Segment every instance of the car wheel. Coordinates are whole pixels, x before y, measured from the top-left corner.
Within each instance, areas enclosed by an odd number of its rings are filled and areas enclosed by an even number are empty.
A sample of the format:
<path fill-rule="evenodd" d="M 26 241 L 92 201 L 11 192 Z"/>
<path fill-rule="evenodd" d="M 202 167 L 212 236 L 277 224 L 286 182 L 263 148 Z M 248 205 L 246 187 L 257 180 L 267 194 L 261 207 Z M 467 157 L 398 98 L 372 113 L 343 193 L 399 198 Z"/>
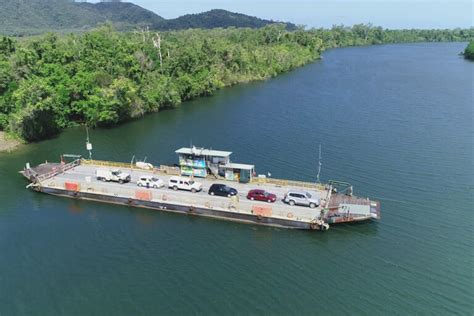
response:
<path fill-rule="evenodd" d="M 192 188 L 191 191 L 192 193 L 196 193 L 196 189 L 194 188 Z"/>
<path fill-rule="evenodd" d="M 226 196 L 230 198 L 232 195 L 233 194 L 229 194 Z"/>
<path fill-rule="evenodd" d="M 142 187 L 142 184 L 141 183 L 137 183 L 138 188 L 139 187 Z"/>
<path fill-rule="evenodd" d="M 119 181 L 120 184 L 123 184 L 124 182 L 121 178 Z"/>
<path fill-rule="evenodd" d="M 272 200 L 270 199 L 269 198 L 268 203 L 272 203 Z"/>
<path fill-rule="evenodd" d="M 252 197 L 249 199 L 253 201 L 254 199 L 254 197 Z"/>
<path fill-rule="evenodd" d="M 289 205 L 294 206 L 295 205 L 295 201 L 291 200 L 289 201 Z"/>
<path fill-rule="evenodd" d="M 216 194 L 212 191 L 211 190 L 210 195 L 214 196 Z"/>
<path fill-rule="evenodd" d="M 158 189 L 158 185 L 154 185 L 153 188 Z"/>
<path fill-rule="evenodd" d="M 315 208 L 316 206 L 316 204 L 314 203 L 310 203 L 309 207 L 310 205 L 310 208 Z"/>
<path fill-rule="evenodd" d="M 177 186 L 173 186 L 173 190 L 176 191 L 178 190 L 178 187 Z"/>

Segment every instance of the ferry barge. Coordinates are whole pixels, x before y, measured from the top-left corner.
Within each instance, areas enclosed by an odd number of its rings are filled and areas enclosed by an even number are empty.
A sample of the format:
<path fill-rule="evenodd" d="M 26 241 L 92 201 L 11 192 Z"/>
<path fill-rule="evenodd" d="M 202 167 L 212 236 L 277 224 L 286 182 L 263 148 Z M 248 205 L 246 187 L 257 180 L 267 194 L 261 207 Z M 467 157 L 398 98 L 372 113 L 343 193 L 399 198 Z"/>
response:
<path fill-rule="evenodd" d="M 73 155 L 63 155 L 60 162 L 54 163 L 48 162 L 32 167 L 27 163 L 21 172 L 31 183 L 26 187 L 39 192 L 77 199 L 97 201 L 178 213 L 222 219 L 269 226 L 313 230 L 327 230 L 331 224 L 375 220 L 380 219 L 380 202 L 352 195 L 352 186 L 346 183 L 330 181 L 326 184 L 277 179 L 255 174 L 253 165 L 230 163 L 230 152 L 192 148 L 180 148 L 176 152 L 179 157 L 179 165 L 174 167 L 164 165 L 157 167 L 145 162 L 125 163 L 87 159 Z M 202 185 L 202 192 L 173 191 L 167 186 L 158 188 L 137 187 L 137 181 L 144 176 L 152 176 L 161 180 L 167 184 L 171 177 L 186 176 L 198 180 Z M 307 192 L 320 199 L 319 205 L 305 206 L 289 205 L 282 200 L 283 196 L 291 190 Z M 126 183 L 105 182 L 97 180 L 97 171 L 104 170 L 123 170 L 130 174 L 130 182 Z M 231 198 L 208 195 L 207 191 L 214 183 L 224 183 L 237 189 L 238 195 Z M 247 191 L 258 189 L 273 193 L 278 197 L 274 204 L 246 199 Z M 66 163 L 65 158 L 74 158 Z"/>

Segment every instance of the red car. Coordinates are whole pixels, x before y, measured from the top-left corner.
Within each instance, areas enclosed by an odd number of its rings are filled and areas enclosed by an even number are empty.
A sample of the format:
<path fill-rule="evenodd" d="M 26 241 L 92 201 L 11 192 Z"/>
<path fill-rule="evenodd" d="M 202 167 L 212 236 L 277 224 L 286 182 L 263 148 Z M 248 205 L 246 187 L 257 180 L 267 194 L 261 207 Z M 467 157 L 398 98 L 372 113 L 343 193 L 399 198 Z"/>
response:
<path fill-rule="evenodd" d="M 250 190 L 247 195 L 247 198 L 251 200 L 264 201 L 266 201 L 270 203 L 275 202 L 277 197 L 276 196 L 275 194 L 270 193 L 263 190 L 259 190 L 255 189 L 256 190 Z"/>

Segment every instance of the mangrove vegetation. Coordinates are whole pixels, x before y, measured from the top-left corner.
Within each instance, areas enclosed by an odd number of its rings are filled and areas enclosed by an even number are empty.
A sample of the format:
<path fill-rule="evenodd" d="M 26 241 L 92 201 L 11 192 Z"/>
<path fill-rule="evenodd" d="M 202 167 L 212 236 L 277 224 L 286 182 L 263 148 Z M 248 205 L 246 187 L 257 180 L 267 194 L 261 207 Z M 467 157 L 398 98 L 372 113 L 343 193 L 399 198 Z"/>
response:
<path fill-rule="evenodd" d="M 78 124 L 86 124 L 92 127 L 109 126 L 167 108 L 176 107 L 182 102 L 200 96 L 210 95 L 218 89 L 243 82 L 266 79 L 308 63 L 320 57 L 321 52 L 328 48 L 346 46 L 419 41 L 465 41 L 474 37 L 474 30 L 389 30 L 362 24 L 351 27 L 336 26 L 331 29 L 321 29 L 288 31 L 285 25 L 274 24 L 258 29 L 242 28 L 215 29 L 209 30 L 193 29 L 184 31 L 154 32 L 143 30 L 125 33 L 116 32 L 110 24 L 82 34 L 59 35 L 52 33 L 30 38 L 18 39 L 6 37 L 0 38 L 0 129 L 14 134 L 27 141 L 37 141 L 58 133 L 61 129 Z"/>
<path fill-rule="evenodd" d="M 463 54 L 465 58 L 470 60 L 474 60 L 474 41 L 471 41 L 465 49 Z"/>

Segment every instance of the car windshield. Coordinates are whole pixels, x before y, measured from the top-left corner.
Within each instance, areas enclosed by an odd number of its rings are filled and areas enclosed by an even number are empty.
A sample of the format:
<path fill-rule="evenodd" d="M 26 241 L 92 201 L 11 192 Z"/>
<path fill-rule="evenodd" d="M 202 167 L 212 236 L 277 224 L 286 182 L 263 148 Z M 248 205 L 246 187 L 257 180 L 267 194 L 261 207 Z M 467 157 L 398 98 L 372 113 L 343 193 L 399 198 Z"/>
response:
<path fill-rule="evenodd" d="M 156 178 L 152 177 L 154 178 L 152 178 L 150 179 L 154 182 L 156 182 L 160 179 Z"/>
<path fill-rule="evenodd" d="M 195 182 L 193 180 L 189 180 L 191 181 L 188 181 L 189 185 L 193 185 Z"/>
<path fill-rule="evenodd" d="M 112 171 L 112 174 L 117 175 L 118 175 L 122 172 L 119 170 L 115 170 L 117 171 Z"/>
<path fill-rule="evenodd" d="M 307 193 L 306 192 L 306 197 L 310 199 L 312 198 L 311 194 Z"/>
<path fill-rule="evenodd" d="M 269 193 L 267 192 L 263 192 L 263 195 L 266 197 L 270 196 L 269 195 Z"/>

